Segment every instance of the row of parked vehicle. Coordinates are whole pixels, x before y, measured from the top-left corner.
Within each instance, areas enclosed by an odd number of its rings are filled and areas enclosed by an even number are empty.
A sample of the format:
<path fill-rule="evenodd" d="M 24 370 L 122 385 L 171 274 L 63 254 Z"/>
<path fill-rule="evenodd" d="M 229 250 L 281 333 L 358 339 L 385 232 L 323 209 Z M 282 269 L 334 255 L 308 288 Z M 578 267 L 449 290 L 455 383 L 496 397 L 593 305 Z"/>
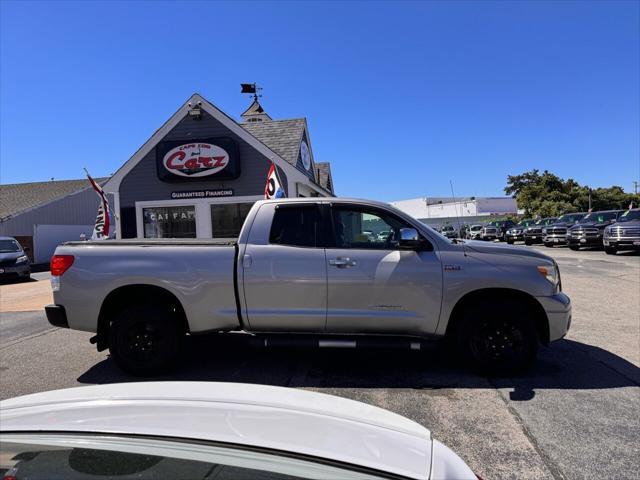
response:
<path fill-rule="evenodd" d="M 580 212 L 563 214 L 558 217 L 549 217 L 538 219 L 524 219 L 517 223 L 512 220 L 497 220 L 484 225 L 463 225 L 458 231 L 451 225 L 444 225 L 439 231 L 448 238 L 459 238 L 489 241 L 499 240 L 512 244 L 523 241 L 525 245 L 543 244 L 547 247 L 568 245 L 572 250 L 579 250 L 584 247 L 604 247 L 606 254 L 614 254 L 618 251 L 627 250 L 640 250 L 640 208 L 626 210 L 612 210 L 592 212 Z"/>

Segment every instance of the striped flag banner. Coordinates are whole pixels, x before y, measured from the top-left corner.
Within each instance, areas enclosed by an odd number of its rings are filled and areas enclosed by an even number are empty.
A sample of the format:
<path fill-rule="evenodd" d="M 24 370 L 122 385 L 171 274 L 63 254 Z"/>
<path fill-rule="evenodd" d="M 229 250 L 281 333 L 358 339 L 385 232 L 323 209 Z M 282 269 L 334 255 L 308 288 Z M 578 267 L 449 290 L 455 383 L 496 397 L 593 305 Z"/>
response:
<path fill-rule="evenodd" d="M 92 240 L 102 240 L 110 238 L 110 236 L 114 236 L 115 232 L 115 228 L 112 228 L 111 221 L 111 213 L 109 204 L 105 193 L 100 185 L 90 176 L 89 172 L 85 169 L 87 177 L 93 188 L 96 192 L 100 199 L 97 215 L 92 236 Z"/>
<path fill-rule="evenodd" d="M 286 195 L 283 188 L 278 176 L 276 168 L 274 163 L 272 162 L 271 166 L 268 173 L 267 182 L 265 188 L 265 199 L 283 198 L 287 196 Z"/>

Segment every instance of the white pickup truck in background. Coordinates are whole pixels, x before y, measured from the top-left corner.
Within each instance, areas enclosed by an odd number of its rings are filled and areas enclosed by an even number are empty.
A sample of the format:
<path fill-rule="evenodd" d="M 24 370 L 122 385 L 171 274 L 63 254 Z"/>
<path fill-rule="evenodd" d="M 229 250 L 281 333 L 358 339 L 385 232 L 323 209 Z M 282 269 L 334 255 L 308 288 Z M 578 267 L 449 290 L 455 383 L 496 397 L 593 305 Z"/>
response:
<path fill-rule="evenodd" d="M 317 346 L 359 347 L 389 342 L 408 348 L 420 348 L 422 338 L 448 337 L 471 366 L 486 371 L 520 370 L 534 362 L 539 345 L 564 337 L 571 323 L 570 299 L 562 293 L 558 266 L 551 258 L 533 250 L 474 241 L 451 240 L 387 204 L 360 200 L 299 198 L 256 202 L 247 217 L 238 239 L 223 241 L 194 239 L 144 240 L 111 240 L 99 242 L 71 242 L 58 247 L 51 261 L 55 304 L 45 307 L 50 324 L 96 333 L 92 340 L 100 350 L 109 348 L 113 359 L 121 368 L 133 374 L 148 375 L 176 366 L 186 334 L 241 331 L 263 339 L 266 346 L 275 339 Z"/>

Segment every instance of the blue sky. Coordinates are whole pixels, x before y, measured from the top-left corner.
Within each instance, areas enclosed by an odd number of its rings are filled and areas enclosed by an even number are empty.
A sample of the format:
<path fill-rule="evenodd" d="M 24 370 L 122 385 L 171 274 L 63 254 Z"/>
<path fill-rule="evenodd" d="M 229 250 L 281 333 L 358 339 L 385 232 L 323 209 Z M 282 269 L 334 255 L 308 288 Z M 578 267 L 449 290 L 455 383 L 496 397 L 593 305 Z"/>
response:
<path fill-rule="evenodd" d="M 236 119 L 250 101 L 239 93 L 240 82 L 255 82 L 264 87 L 263 107 L 276 119 L 306 116 L 316 161 L 331 161 L 337 194 L 388 200 L 449 194 L 452 179 L 457 195 L 501 195 L 507 176 L 538 167 L 592 186 L 622 185 L 629 192 L 640 175 L 640 3 L 635 1 L 505 2 L 248 2 L 18 2 L 0 1 L 0 161 L 1 183 L 81 178 L 84 165 L 97 177 L 116 171 L 193 92 L 198 92 Z"/>

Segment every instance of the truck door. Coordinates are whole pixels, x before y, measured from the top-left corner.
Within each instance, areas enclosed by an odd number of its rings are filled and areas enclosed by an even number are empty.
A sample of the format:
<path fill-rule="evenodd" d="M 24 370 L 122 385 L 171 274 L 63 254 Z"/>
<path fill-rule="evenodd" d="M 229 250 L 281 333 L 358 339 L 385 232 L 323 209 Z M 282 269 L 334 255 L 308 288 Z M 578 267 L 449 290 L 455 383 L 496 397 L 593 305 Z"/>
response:
<path fill-rule="evenodd" d="M 327 264 L 321 235 L 319 206 L 314 203 L 305 204 L 293 203 L 289 204 L 266 204 L 261 207 L 251 228 L 244 255 L 241 254 L 245 308 L 244 314 L 252 331 L 264 331 L 319 332 L 324 331 L 326 320 L 327 284 Z"/>
<path fill-rule="evenodd" d="M 442 268 L 438 254 L 429 243 L 427 248 L 420 251 L 400 248 L 398 242 L 400 228 L 414 228 L 400 218 L 387 211 L 373 207 L 333 204 L 330 216 L 334 241 L 327 245 L 328 289 L 327 332 L 339 333 L 426 334 L 435 332 L 439 317 L 442 293 Z"/>

